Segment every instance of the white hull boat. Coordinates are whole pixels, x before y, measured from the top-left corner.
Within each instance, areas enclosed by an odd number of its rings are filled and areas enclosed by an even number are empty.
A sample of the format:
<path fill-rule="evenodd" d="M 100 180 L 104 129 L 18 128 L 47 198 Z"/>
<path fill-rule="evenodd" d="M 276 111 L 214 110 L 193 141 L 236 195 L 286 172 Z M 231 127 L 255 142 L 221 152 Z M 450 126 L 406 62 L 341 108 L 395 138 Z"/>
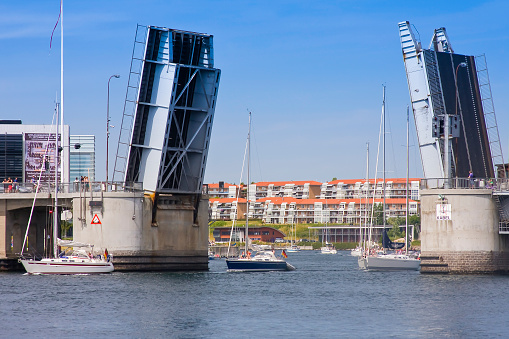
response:
<path fill-rule="evenodd" d="M 420 266 L 420 260 L 416 258 L 409 257 L 408 255 L 400 254 L 381 254 L 383 255 L 371 256 L 362 256 L 358 258 L 358 264 L 361 269 L 372 270 L 419 270 Z"/>
<path fill-rule="evenodd" d="M 292 246 L 285 249 L 286 252 L 293 253 L 300 252 L 300 248 L 298 246 L 294 245 L 292 245 Z"/>
<path fill-rule="evenodd" d="M 322 254 L 337 254 L 337 250 L 331 245 L 329 244 L 326 246 L 320 248 Z"/>
<path fill-rule="evenodd" d="M 111 261 L 108 261 L 101 259 L 81 258 L 77 257 L 75 258 L 69 257 L 71 258 L 45 258 L 41 260 L 21 259 L 20 260 L 28 274 L 94 274 L 109 273 L 114 271 L 114 267 Z"/>

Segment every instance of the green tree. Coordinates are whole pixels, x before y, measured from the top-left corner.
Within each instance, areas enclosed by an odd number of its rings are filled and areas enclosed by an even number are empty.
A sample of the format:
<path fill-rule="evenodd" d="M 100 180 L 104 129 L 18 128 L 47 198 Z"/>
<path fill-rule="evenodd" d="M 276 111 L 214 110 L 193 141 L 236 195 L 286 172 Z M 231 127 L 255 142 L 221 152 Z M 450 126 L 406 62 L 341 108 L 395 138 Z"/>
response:
<path fill-rule="evenodd" d="M 383 215 L 383 205 L 381 204 L 375 204 L 374 209 L 374 220 L 376 225 L 382 225 L 384 224 Z"/>
<path fill-rule="evenodd" d="M 333 181 L 337 180 L 336 176 L 335 178 L 334 176 L 331 181 Z"/>
<path fill-rule="evenodd" d="M 404 225 L 405 223 L 405 218 L 399 217 L 388 218 L 388 223 L 393 226 L 392 229 L 387 232 L 389 237 L 393 239 L 393 240 L 399 238 L 403 237 L 405 233 L 403 233 L 405 232 L 400 230 L 400 225 Z"/>

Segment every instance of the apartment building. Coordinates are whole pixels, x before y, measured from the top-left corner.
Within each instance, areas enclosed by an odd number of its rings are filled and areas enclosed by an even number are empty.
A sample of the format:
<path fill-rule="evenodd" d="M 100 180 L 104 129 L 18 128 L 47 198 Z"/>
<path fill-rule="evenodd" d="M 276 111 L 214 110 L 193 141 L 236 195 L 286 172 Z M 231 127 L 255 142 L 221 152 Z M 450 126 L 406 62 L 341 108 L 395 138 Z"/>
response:
<path fill-rule="evenodd" d="M 232 185 L 228 183 L 220 181 L 220 182 L 216 183 L 206 184 L 207 190 L 209 197 L 218 198 L 235 198 L 237 197 L 238 185 Z"/>
<path fill-rule="evenodd" d="M 291 223 L 293 217 L 291 213 L 295 213 L 296 223 L 322 223 L 359 224 L 360 220 L 370 213 L 374 194 L 375 204 L 383 204 L 384 187 L 382 179 L 370 179 L 369 184 L 363 179 L 343 179 L 324 183 L 313 181 L 296 181 L 262 182 L 249 184 L 249 207 L 248 211 L 250 218 L 261 219 L 268 223 Z M 232 211 L 234 199 L 239 193 L 238 186 L 220 182 L 216 184 L 208 184 L 208 193 L 211 198 L 209 207 L 211 218 L 221 220 L 231 220 L 236 214 L 238 218 L 243 218 L 246 211 L 246 186 L 241 187 L 240 194 L 243 212 Z M 397 216 L 404 217 L 406 210 L 406 178 L 392 178 L 385 181 L 386 214 L 388 218 Z M 412 178 L 409 182 L 409 215 L 419 215 L 419 192 L 420 179 Z"/>
<path fill-rule="evenodd" d="M 342 224 L 357 224 L 364 223 L 370 216 L 373 203 L 373 199 L 340 199 L 309 199 L 277 198 L 264 198 L 257 202 L 264 204 L 253 208 L 255 215 L 261 215 L 265 223 L 276 224 L 301 223 L 319 223 Z M 398 198 L 386 198 L 386 218 L 406 216 L 406 199 Z M 409 215 L 417 215 L 419 212 L 419 205 L 417 201 L 409 200 Z M 373 204 L 378 205 L 383 204 L 383 199 L 375 199 Z"/>
<path fill-rule="evenodd" d="M 259 182 L 251 184 L 249 188 L 250 198 L 251 201 L 269 197 L 291 197 L 299 199 L 313 199 L 320 196 L 321 183 L 316 181 L 279 181 L 277 182 Z"/>
<path fill-rule="evenodd" d="M 210 219 L 215 220 L 236 220 L 245 218 L 247 203 L 246 199 L 238 198 L 209 198 L 209 207 Z"/>
<path fill-rule="evenodd" d="M 357 199 L 366 197 L 366 192 L 369 192 L 369 196 L 372 197 L 374 192 L 376 198 L 383 198 L 383 179 L 370 179 L 369 182 L 369 187 L 366 179 L 341 179 L 321 184 L 320 199 Z M 406 198 L 406 178 L 392 178 L 385 180 L 385 194 L 386 198 Z M 420 200 L 419 194 L 420 180 L 421 179 L 413 178 L 409 180 L 409 198 L 415 200 Z"/>

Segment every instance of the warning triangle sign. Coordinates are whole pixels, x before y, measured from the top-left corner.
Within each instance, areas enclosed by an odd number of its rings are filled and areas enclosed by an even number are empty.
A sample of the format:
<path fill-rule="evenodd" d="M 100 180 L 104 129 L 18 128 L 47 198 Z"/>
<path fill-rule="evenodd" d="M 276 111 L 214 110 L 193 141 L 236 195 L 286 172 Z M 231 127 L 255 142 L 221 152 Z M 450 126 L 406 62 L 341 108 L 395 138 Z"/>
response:
<path fill-rule="evenodd" d="M 95 214 L 91 222 L 91 224 L 102 224 L 97 214 Z"/>

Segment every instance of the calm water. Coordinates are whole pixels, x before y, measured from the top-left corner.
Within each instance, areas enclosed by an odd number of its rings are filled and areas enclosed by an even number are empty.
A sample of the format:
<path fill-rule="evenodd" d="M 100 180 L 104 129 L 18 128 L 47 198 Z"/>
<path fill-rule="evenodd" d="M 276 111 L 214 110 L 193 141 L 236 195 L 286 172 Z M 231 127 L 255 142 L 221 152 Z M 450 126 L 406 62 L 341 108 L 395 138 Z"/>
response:
<path fill-rule="evenodd" d="M 116 273 L 99 276 L 31 276 L 15 273 L 0 273 L 0 338 L 81 337 L 113 337 L 230 338 L 316 337 L 320 338 L 357 337 L 459 337 L 506 337 L 509 300 L 509 276 L 452 276 L 422 275 L 417 272 L 367 272 L 358 270 L 356 259 L 344 253 L 336 255 L 323 255 L 316 252 L 306 251 L 299 253 L 290 253 L 288 261 L 299 269 L 292 272 L 243 273 L 227 273 L 225 260 L 211 260 L 209 272 L 193 273 Z"/>

